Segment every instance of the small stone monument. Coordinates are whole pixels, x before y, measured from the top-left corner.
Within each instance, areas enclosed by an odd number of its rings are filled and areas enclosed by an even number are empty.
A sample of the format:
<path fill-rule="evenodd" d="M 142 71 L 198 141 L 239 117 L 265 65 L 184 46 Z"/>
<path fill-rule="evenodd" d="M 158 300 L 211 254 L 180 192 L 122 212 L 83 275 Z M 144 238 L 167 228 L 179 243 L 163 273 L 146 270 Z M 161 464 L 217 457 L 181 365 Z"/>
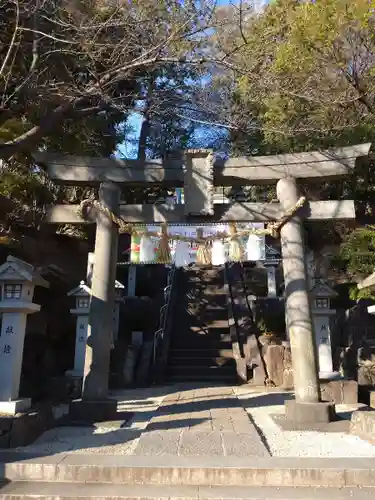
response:
<path fill-rule="evenodd" d="M 340 377 L 339 373 L 333 371 L 333 366 L 331 342 L 330 319 L 337 311 L 330 308 L 330 300 L 338 294 L 333 290 L 321 279 L 315 277 L 313 286 L 310 290 L 310 294 L 312 306 L 312 312 L 319 363 L 319 378 L 322 380 L 330 380 Z"/>
<path fill-rule="evenodd" d="M 266 246 L 266 255 L 264 263 L 264 267 L 266 268 L 267 272 L 267 280 L 268 294 L 268 298 L 276 298 L 278 294 L 277 295 L 277 290 L 276 271 L 281 261 L 281 255 L 277 250 L 270 246 Z"/>
<path fill-rule="evenodd" d="M 19 389 L 22 365 L 25 333 L 26 329 L 27 315 L 40 311 L 41 306 L 32 302 L 35 286 L 49 287 L 49 283 L 42 278 L 35 270 L 33 266 L 15 257 L 9 256 L 6 262 L 0 266 L 0 287 L 1 291 L 0 312 L 2 316 L 0 342 L 0 413 L 11 415 L 27 410 L 31 404 L 31 399 L 19 399 Z"/>
<path fill-rule="evenodd" d="M 89 306 L 91 294 L 91 289 L 86 285 L 84 281 L 81 281 L 79 286 L 70 291 L 67 295 L 76 298 L 75 308 L 70 310 L 71 314 L 76 315 L 76 341 L 75 346 L 74 369 L 67 372 L 66 374 L 73 378 L 82 378 L 84 373 L 85 354 L 88 330 Z M 116 300 L 113 313 L 113 342 L 118 339 L 119 317 L 119 311 L 124 285 L 116 280 L 115 284 L 116 294 Z"/>

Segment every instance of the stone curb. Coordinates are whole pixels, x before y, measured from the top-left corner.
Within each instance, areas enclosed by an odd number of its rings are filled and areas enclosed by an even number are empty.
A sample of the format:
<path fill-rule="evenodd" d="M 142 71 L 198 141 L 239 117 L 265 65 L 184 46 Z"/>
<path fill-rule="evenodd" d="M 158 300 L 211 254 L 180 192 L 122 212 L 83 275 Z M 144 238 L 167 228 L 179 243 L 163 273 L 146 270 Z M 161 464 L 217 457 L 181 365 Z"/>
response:
<path fill-rule="evenodd" d="M 30 482 L 26 483 L 12 483 L 1 488 L 0 483 L 0 500 L 122 500 L 236 500 L 328 500 L 347 500 L 355 498 L 357 500 L 372 500 L 374 493 L 373 488 L 301 488 L 287 487 L 283 488 L 236 486 L 203 487 L 193 486 L 151 486 L 147 485 L 139 486 L 99 484 L 55 483 L 45 483 Z"/>
<path fill-rule="evenodd" d="M 100 456 L 75 454 L 69 455 L 64 454 L 47 457 L 37 458 L 9 452 L 8 460 L 4 459 L 5 452 L 0 454 L 0 480 L 21 481 L 61 482 L 82 483 L 145 484 L 151 485 L 234 486 L 239 484 L 243 486 L 307 486 L 316 487 L 320 486 L 341 487 L 375 487 L 375 459 L 361 458 L 345 459 L 257 458 L 253 466 L 246 460 L 233 457 L 205 458 L 194 458 L 170 456 L 159 457 L 129 456 Z"/>

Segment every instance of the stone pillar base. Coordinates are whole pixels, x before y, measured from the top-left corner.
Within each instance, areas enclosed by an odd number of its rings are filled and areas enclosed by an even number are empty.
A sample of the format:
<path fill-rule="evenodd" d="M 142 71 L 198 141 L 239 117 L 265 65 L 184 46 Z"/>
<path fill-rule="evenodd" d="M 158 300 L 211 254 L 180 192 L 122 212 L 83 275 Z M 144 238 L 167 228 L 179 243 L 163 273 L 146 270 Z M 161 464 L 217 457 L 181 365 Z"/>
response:
<path fill-rule="evenodd" d="M 103 422 L 114 420 L 117 418 L 117 401 L 113 399 L 95 400 L 91 401 L 78 399 L 73 401 L 70 403 L 69 414 L 69 419 L 73 421 L 90 423 Z"/>
<path fill-rule="evenodd" d="M 28 410 L 31 406 L 31 399 L 27 398 L 26 399 L 22 399 L 9 401 L 0 401 L 0 414 L 8 415 L 10 416 L 14 416 L 18 413 L 22 413 Z"/>
<path fill-rule="evenodd" d="M 336 417 L 335 407 L 334 403 L 328 402 L 318 402 L 310 403 L 300 402 L 293 400 L 285 401 L 285 413 L 286 419 L 297 424 L 307 424 L 328 423 L 334 421 Z"/>

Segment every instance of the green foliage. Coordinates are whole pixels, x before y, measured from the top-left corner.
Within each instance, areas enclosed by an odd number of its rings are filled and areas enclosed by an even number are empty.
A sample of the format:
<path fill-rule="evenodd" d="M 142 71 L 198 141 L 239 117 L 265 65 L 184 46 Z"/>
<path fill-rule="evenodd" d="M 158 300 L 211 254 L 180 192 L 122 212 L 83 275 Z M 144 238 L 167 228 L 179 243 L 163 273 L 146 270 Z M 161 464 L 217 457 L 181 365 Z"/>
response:
<path fill-rule="evenodd" d="M 341 246 L 340 255 L 342 259 L 346 262 L 348 272 L 354 276 L 367 276 L 375 271 L 375 226 L 368 226 L 356 230 L 349 234 Z"/>
<path fill-rule="evenodd" d="M 353 277 L 356 282 L 366 277 L 375 272 L 375 226 L 367 226 L 367 227 L 356 229 L 346 237 L 340 248 L 340 256 L 341 264 L 344 265 L 348 273 Z M 349 289 L 349 299 L 356 300 L 363 298 L 370 298 L 375 299 L 375 291 L 371 288 L 359 290 L 356 284 L 352 284 Z"/>
<path fill-rule="evenodd" d="M 354 284 L 350 286 L 349 291 L 349 298 L 352 300 L 356 301 L 360 299 L 371 299 L 375 300 L 375 294 L 373 290 L 369 289 L 359 290 L 357 286 Z"/>
<path fill-rule="evenodd" d="M 246 43 L 244 49 L 238 53 L 237 60 L 248 71 L 236 80 L 236 92 L 243 105 L 243 112 L 257 121 L 263 133 L 262 149 L 282 152 L 302 150 L 333 145 L 337 146 L 372 139 L 375 124 L 373 110 L 375 98 L 374 59 L 375 39 L 373 35 L 374 13 L 373 7 L 368 0 L 359 0 L 350 4 L 344 0 L 318 0 L 314 2 L 302 2 L 291 0 L 281 0 L 268 6 L 263 14 L 249 17 L 244 29 Z"/>

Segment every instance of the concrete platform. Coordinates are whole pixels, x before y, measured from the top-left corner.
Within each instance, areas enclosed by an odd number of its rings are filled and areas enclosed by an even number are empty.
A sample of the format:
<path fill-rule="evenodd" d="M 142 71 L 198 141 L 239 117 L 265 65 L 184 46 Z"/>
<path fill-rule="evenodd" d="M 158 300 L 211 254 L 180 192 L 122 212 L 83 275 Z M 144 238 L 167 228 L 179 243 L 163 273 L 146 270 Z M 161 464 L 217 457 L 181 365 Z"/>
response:
<path fill-rule="evenodd" d="M 1 489 L 0 484 L 0 499 L 5 500 L 32 500 L 87 500 L 100 499 L 127 500 L 170 500 L 174 499 L 195 500 L 301 500 L 325 500 L 329 498 L 333 500 L 347 500 L 353 498 L 360 500 L 369 500 L 373 498 L 374 490 L 365 488 L 346 488 L 342 489 L 330 488 L 293 488 L 287 487 L 281 488 L 259 487 L 216 487 L 174 486 L 170 487 L 162 486 L 130 486 L 102 484 L 79 484 L 53 483 L 29 483 L 19 482 L 6 485 Z"/>

